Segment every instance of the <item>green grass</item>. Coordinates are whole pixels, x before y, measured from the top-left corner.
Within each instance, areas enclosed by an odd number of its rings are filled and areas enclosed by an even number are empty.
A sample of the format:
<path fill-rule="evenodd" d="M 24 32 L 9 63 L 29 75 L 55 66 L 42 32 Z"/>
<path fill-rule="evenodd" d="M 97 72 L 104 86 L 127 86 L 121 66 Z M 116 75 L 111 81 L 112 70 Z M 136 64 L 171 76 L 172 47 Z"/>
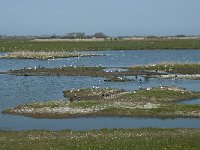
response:
<path fill-rule="evenodd" d="M 155 39 L 151 39 L 153 40 L 148 39 L 140 41 L 127 40 L 107 41 L 101 41 L 85 42 L 81 41 L 77 42 L 70 41 L 64 42 L 33 42 L 29 40 L 24 40 L 10 39 L 2 40 L 1 38 L 0 43 L 0 51 L 4 52 L 23 51 L 64 51 L 85 50 L 130 50 L 157 49 L 200 49 L 200 40 L 193 40 L 189 39 L 185 40 L 175 39 L 171 40 Z"/>
<path fill-rule="evenodd" d="M 34 108 L 41 108 L 48 107 L 52 108 L 59 107 L 64 107 L 68 105 L 68 101 L 49 101 L 47 102 L 35 102 L 30 104 L 26 104 L 19 106 L 19 108 L 22 107 L 27 106 L 25 107 Z"/>
<path fill-rule="evenodd" d="M 137 109 L 117 108 L 111 107 L 103 110 L 100 112 L 98 112 L 97 116 L 101 115 L 104 116 L 112 116 L 127 117 L 125 116 L 132 117 L 144 117 L 163 118 L 163 119 L 170 118 L 195 118 L 195 117 L 199 118 L 199 116 L 192 112 L 196 112 L 199 113 L 200 111 L 200 106 L 198 105 L 187 105 L 171 103 L 170 104 L 162 105 L 157 108 L 150 109 L 136 108 Z"/>
<path fill-rule="evenodd" d="M 170 103 L 172 104 L 162 105 L 162 106 L 155 109 L 153 109 L 146 111 L 148 117 L 149 116 L 155 116 L 163 118 L 172 118 L 181 117 L 185 116 L 183 117 L 188 117 L 192 116 L 193 117 L 197 117 L 195 116 L 190 115 L 190 113 L 195 111 L 199 112 L 200 108 L 200 106 L 198 105 L 190 105 L 180 104 Z"/>
<path fill-rule="evenodd" d="M 126 95 L 123 95 L 122 99 L 124 98 L 128 99 L 139 100 L 148 100 L 150 102 L 168 102 L 178 101 L 180 100 L 189 99 L 193 98 L 198 97 L 200 96 L 198 92 L 192 92 L 186 91 L 182 92 L 182 91 L 165 90 L 157 88 L 158 89 L 153 89 L 149 91 L 145 90 L 140 90 L 135 93 L 131 93 Z"/>
<path fill-rule="evenodd" d="M 145 129 L 115 129 L 111 130 L 105 129 L 94 131 L 32 131 L 19 131 L 21 132 L 12 131 L 8 132 L 4 131 L 0 131 L 0 149 L 5 150 L 14 150 L 18 149 L 23 150 L 35 150 L 33 149 L 42 150 L 64 150 L 68 149 L 70 150 L 74 149 L 87 150 L 92 149 L 99 150 L 97 149 L 116 150 L 130 150 L 128 149 L 140 150 L 196 150 L 200 149 L 200 129 L 155 129 L 147 128 Z"/>
<path fill-rule="evenodd" d="M 164 63 L 162 64 L 158 64 L 143 66 L 138 66 L 130 67 L 129 70 L 148 70 L 157 71 L 155 70 L 160 71 L 165 71 L 171 73 L 188 74 L 200 74 L 200 64 L 196 63 L 198 64 L 193 64 L 187 63 L 183 64 L 179 63 Z"/>

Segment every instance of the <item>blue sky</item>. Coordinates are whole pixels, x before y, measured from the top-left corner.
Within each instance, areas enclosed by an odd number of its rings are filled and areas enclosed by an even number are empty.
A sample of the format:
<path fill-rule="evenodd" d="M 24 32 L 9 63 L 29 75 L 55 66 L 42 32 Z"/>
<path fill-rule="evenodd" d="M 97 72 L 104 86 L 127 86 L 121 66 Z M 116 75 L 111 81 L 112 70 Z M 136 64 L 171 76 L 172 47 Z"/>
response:
<path fill-rule="evenodd" d="M 200 21 L 199 17 L 200 13 L 200 0 L 0 0 L 0 34 L 15 35 L 49 35 L 54 34 L 63 35 L 69 32 L 84 32 L 87 34 L 92 34 L 96 32 L 103 32 L 109 35 L 115 36 L 120 35 L 175 35 L 179 34 L 194 35 L 200 35 Z"/>

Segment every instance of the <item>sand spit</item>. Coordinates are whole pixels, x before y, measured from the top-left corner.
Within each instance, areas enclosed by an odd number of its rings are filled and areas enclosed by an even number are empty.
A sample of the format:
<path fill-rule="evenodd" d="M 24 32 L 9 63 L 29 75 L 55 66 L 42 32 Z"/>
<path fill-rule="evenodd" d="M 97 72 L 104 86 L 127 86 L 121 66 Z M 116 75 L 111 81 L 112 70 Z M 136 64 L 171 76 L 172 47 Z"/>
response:
<path fill-rule="evenodd" d="M 12 53 L 3 54 L 5 55 L 0 55 L 0 59 L 37 59 L 44 60 L 49 59 L 64 58 L 77 57 L 81 57 L 98 56 L 103 56 L 105 55 L 97 54 L 86 54 L 71 52 L 10 52 Z"/>

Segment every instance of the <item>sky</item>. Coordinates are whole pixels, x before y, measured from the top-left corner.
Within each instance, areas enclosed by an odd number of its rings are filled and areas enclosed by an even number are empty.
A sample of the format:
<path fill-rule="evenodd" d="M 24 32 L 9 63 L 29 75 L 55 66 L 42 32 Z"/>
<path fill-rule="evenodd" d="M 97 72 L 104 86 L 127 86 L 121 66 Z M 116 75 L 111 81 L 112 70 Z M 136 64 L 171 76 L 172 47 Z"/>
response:
<path fill-rule="evenodd" d="M 70 32 L 84 32 L 87 34 L 93 34 L 96 32 L 103 32 L 110 36 L 131 35 L 176 35 L 180 34 L 189 35 L 200 35 L 200 0 L 0 0 L 0 35 L 50 35 L 54 34 L 59 35 L 64 35 Z"/>

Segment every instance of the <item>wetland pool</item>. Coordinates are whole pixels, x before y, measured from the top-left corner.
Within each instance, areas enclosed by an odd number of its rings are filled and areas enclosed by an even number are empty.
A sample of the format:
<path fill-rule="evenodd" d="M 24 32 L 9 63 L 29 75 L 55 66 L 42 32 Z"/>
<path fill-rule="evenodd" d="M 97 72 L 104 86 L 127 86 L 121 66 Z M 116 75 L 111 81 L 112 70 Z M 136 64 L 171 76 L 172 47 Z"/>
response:
<path fill-rule="evenodd" d="M 172 85 L 186 88 L 187 90 L 200 91 L 200 80 L 187 80 L 155 79 L 150 79 L 141 83 L 137 80 L 128 82 L 104 82 L 104 78 L 99 77 L 55 76 L 15 76 L 3 74 L 0 74 L 0 111 L 18 105 L 35 101 L 61 100 L 65 99 L 63 96 L 63 91 L 69 89 L 76 88 L 91 88 L 92 86 L 106 88 L 104 87 L 123 89 L 130 91 L 139 89 L 139 87 L 146 88 L 160 86 L 158 85 L 168 86 Z M 172 62 L 199 63 L 200 61 L 200 50 L 143 50 L 141 51 L 137 50 L 125 51 L 100 51 L 82 52 L 85 53 L 89 53 L 104 54 L 104 56 L 72 58 L 49 60 L 39 60 L 17 59 L 0 59 L 0 73 L 12 69 L 21 69 L 25 67 L 35 68 L 33 66 L 40 66 L 52 68 L 55 67 L 72 66 L 100 66 L 117 68 L 138 65 Z M 0 130 L 34 130 L 32 129 L 59 130 L 69 129 L 78 130 L 86 130 L 106 128 L 133 128 L 148 127 L 171 128 L 200 128 L 200 119 L 190 119 L 186 118 L 166 119 L 165 120 L 152 118 L 103 118 L 105 117 L 97 118 L 87 118 L 65 119 L 35 119 L 21 116 L 7 115 L 0 113 Z"/>
<path fill-rule="evenodd" d="M 200 105 L 200 99 L 192 99 L 194 100 L 189 100 L 180 102 L 178 103 L 185 104 L 189 104 Z"/>

